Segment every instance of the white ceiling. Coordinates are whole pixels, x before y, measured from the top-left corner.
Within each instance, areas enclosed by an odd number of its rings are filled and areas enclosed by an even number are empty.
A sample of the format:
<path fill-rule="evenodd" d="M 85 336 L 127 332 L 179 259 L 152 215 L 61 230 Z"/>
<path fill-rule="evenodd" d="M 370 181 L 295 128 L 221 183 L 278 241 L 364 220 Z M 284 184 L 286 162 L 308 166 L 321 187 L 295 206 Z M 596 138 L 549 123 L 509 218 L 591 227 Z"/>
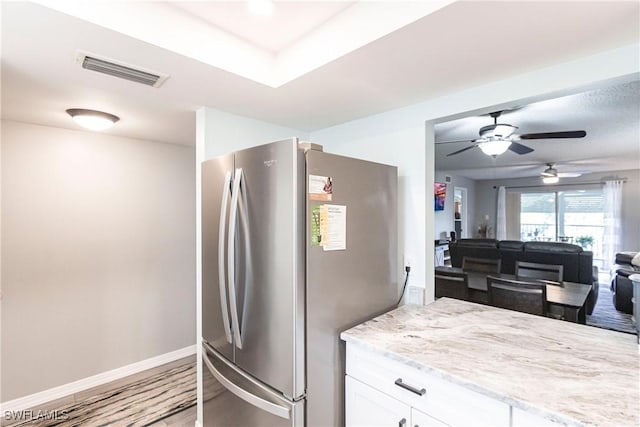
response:
<path fill-rule="evenodd" d="M 354 1 L 328 1 L 280 2 L 275 4 L 274 16 L 270 17 L 260 16 L 247 13 L 247 3 L 239 1 L 216 1 L 212 2 L 196 1 L 184 1 L 182 2 L 169 2 L 173 7 L 178 8 L 254 45 L 274 53 L 278 53 L 301 39 L 312 31 L 317 29 L 323 24 L 357 2 Z"/>
<path fill-rule="evenodd" d="M 517 126 L 516 134 L 579 130 L 585 130 L 587 134 L 584 138 L 572 139 L 523 140 L 517 141 L 535 150 L 522 156 L 508 151 L 494 159 L 484 154 L 477 147 L 450 157 L 446 155 L 474 144 L 470 142 L 437 144 L 446 141 L 470 140 L 477 138 L 480 127 L 494 123 L 490 115 L 472 116 L 435 125 L 436 151 L 435 162 L 437 170 L 474 179 L 515 178 L 537 176 L 546 168 L 545 163 L 554 163 L 559 173 L 590 173 L 640 168 L 640 81 L 633 81 L 576 94 L 538 102 L 504 111 L 497 122 Z"/>
<path fill-rule="evenodd" d="M 73 129 L 77 129 L 64 112 L 69 107 L 93 108 L 117 114 L 122 119 L 109 133 L 116 135 L 189 145 L 195 142 L 195 111 L 204 105 L 308 132 L 520 74 L 638 42 L 640 4 L 636 2 L 449 2 L 360 1 L 336 2 L 276 2 L 276 15 L 268 19 L 243 15 L 245 9 L 237 2 L 43 2 L 48 6 L 23 2 L 2 2 L 2 118 Z M 78 49 L 171 75 L 161 88 L 152 88 L 81 69 L 75 62 Z M 560 114 L 553 118 L 561 129 L 573 127 Z"/>

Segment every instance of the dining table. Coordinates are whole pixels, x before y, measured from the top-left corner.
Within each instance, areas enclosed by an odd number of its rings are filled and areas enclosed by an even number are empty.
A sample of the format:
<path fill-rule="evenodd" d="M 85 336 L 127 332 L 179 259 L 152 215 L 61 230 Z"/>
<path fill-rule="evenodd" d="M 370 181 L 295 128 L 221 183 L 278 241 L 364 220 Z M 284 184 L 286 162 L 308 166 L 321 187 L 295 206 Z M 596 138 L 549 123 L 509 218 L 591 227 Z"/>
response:
<path fill-rule="evenodd" d="M 550 307 L 556 306 L 563 314 L 563 319 L 577 323 L 586 324 L 586 310 L 585 306 L 587 298 L 591 289 L 591 285 L 565 281 L 560 282 L 544 281 L 537 281 L 534 279 L 528 279 L 529 282 L 546 283 L 546 288 L 547 302 Z M 484 304 L 488 304 L 487 275 L 504 279 L 515 280 L 516 276 L 512 274 L 497 273 L 499 274 L 464 270 L 459 267 L 440 266 L 435 268 L 436 271 L 466 273 L 468 280 L 469 294 L 471 302 Z"/>

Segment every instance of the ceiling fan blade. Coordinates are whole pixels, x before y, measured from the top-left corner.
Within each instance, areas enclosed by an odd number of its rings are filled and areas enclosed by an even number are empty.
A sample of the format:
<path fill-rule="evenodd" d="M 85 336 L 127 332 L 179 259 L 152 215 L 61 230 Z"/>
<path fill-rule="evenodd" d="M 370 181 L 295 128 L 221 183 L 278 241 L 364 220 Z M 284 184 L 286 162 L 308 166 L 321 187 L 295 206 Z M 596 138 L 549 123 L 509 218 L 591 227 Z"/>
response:
<path fill-rule="evenodd" d="M 582 173 L 574 172 L 568 172 L 566 173 L 559 173 L 556 175 L 560 178 L 565 178 L 578 177 L 582 175 Z"/>
<path fill-rule="evenodd" d="M 540 133 L 536 133 L 522 134 L 518 137 L 523 140 L 544 139 L 551 139 L 574 138 L 582 138 L 586 136 L 586 132 L 583 130 L 579 130 L 575 131 L 551 132 Z"/>
<path fill-rule="evenodd" d="M 534 151 L 535 150 L 531 148 L 519 143 L 512 141 L 511 144 L 508 149 L 511 151 L 516 153 L 520 155 L 527 154 Z"/>
<path fill-rule="evenodd" d="M 476 147 L 478 146 L 474 144 L 474 145 L 469 146 L 457 151 L 447 154 L 447 157 L 455 155 L 471 149 Z"/>
<path fill-rule="evenodd" d="M 471 142 L 474 140 L 470 139 L 466 139 L 464 140 L 454 140 L 438 142 L 435 142 L 436 145 L 445 144 L 455 143 L 466 142 Z"/>

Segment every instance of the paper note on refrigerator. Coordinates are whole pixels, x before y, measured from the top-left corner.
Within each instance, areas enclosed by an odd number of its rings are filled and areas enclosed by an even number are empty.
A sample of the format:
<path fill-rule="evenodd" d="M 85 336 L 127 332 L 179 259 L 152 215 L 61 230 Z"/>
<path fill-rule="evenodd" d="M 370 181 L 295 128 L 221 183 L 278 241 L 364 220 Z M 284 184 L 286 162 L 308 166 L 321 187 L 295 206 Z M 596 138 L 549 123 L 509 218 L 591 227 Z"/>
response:
<path fill-rule="evenodd" d="M 331 177 L 322 176 L 314 175 L 309 175 L 308 190 L 308 197 L 310 200 L 323 201 L 332 201 L 333 185 L 333 181 Z"/>
<path fill-rule="evenodd" d="M 321 234 L 321 206 L 317 205 L 313 205 L 311 208 L 311 240 L 310 244 L 312 247 L 317 246 L 321 246 L 321 239 L 322 241 Z"/>
<path fill-rule="evenodd" d="M 320 233 L 322 237 L 321 243 L 324 251 L 346 250 L 346 206 L 342 205 L 322 205 L 320 208 Z"/>

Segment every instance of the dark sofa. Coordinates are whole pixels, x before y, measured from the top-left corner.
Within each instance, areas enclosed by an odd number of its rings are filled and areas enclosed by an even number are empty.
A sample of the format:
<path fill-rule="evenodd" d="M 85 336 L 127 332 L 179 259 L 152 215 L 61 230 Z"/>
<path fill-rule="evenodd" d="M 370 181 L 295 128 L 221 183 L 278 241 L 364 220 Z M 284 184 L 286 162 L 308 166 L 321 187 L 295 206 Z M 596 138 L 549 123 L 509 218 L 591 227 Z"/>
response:
<path fill-rule="evenodd" d="M 640 273 L 640 268 L 631 264 L 631 260 L 635 256 L 637 252 L 623 252 L 616 254 L 615 265 L 613 269 L 616 273 L 612 280 L 611 289 L 613 293 L 613 304 L 617 310 L 625 313 L 632 314 L 632 306 L 633 286 L 629 276 Z"/>
<path fill-rule="evenodd" d="M 474 257 L 496 259 L 501 258 L 501 273 L 510 274 L 515 274 L 516 261 L 520 261 L 558 265 L 563 265 L 563 281 L 588 284 L 592 286 L 586 305 L 586 313 L 591 314 L 595 306 L 598 296 L 597 268 L 593 266 L 593 252 L 584 250 L 581 246 L 565 243 L 532 241 L 524 242 L 520 241 L 487 239 L 462 239 L 449 243 L 452 267 L 461 267 L 463 257 Z"/>

